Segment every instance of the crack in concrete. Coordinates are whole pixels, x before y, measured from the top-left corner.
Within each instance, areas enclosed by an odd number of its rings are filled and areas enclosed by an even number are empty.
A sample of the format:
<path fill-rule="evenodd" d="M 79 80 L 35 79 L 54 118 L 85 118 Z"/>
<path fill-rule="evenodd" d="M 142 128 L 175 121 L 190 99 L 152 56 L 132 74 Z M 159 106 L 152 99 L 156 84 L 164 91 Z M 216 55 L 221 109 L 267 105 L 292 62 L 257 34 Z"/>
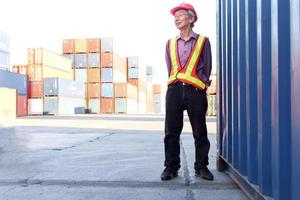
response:
<path fill-rule="evenodd" d="M 189 187 L 186 188 L 186 197 L 185 195 L 186 200 L 195 200 L 194 194 L 193 191 L 192 192 L 190 185 L 191 187 L 191 182 L 190 171 L 189 173 L 187 158 L 185 150 L 183 146 L 182 140 L 180 140 L 180 144 L 183 160 L 183 168 L 185 181 L 185 185 Z"/>
<path fill-rule="evenodd" d="M 44 186 L 58 186 L 81 187 L 120 187 L 143 188 L 158 188 L 179 189 L 183 189 L 187 191 L 187 200 L 194 200 L 194 195 L 192 192 L 193 189 L 199 189 L 199 184 L 190 184 L 187 189 L 186 184 L 182 184 L 177 182 L 159 182 L 151 181 L 153 182 L 133 181 L 115 181 L 87 180 L 83 180 L 79 181 L 75 180 L 49 180 L 37 179 L 25 178 L 27 179 L 13 180 L 1 180 L 0 183 L 1 186 L 8 186 L 15 185 L 25 187 L 37 185 Z M 220 190 L 226 190 L 237 189 L 237 186 L 234 184 L 225 184 L 217 183 L 215 184 L 201 184 L 201 189 Z"/>
<path fill-rule="evenodd" d="M 60 151 L 74 148 L 82 145 L 88 143 L 90 143 L 104 139 L 106 137 L 108 137 L 114 134 L 117 134 L 115 133 L 108 133 L 108 134 L 103 136 L 99 136 L 91 140 L 86 141 L 81 143 L 76 144 L 78 145 L 67 146 L 69 147 L 55 148 L 54 148 L 50 150 L 56 151 Z"/>

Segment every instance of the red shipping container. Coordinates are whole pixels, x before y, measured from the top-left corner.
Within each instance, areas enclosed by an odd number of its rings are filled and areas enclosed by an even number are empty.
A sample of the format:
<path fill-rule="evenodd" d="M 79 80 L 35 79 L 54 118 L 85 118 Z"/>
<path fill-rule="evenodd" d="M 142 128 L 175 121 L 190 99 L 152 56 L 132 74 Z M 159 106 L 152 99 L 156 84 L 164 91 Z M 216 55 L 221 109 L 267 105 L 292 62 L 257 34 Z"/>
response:
<path fill-rule="evenodd" d="M 43 81 L 35 81 L 33 82 L 28 82 L 28 97 L 31 98 L 42 98 L 43 96 Z"/>
<path fill-rule="evenodd" d="M 114 98 L 101 98 L 101 104 L 100 102 L 101 110 L 100 108 L 101 113 L 114 113 L 114 107 L 115 103 L 114 102 Z"/>
<path fill-rule="evenodd" d="M 16 116 L 18 117 L 23 116 L 27 116 L 28 114 L 28 108 L 27 110 L 28 101 L 27 96 L 17 95 L 17 101 Z"/>
<path fill-rule="evenodd" d="M 91 53 L 96 53 L 101 51 L 100 46 L 100 38 L 97 38 L 93 39 L 87 39 L 87 51 Z"/>
<path fill-rule="evenodd" d="M 63 41 L 63 53 L 74 53 L 75 51 L 75 40 L 73 39 L 66 39 L 64 40 Z"/>
<path fill-rule="evenodd" d="M 88 98 L 99 98 L 101 96 L 100 89 L 100 83 L 91 83 L 93 84 L 88 84 Z"/>
<path fill-rule="evenodd" d="M 101 64 L 101 67 L 112 67 L 113 65 L 113 56 L 112 52 L 101 52 L 101 56 L 100 60 Z"/>

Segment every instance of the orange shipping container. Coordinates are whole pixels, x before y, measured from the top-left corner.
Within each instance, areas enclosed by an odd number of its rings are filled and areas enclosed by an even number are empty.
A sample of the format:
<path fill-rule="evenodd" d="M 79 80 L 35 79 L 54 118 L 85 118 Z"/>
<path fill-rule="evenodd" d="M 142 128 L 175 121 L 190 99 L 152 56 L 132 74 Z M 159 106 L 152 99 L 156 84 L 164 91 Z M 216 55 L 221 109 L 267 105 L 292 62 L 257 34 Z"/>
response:
<path fill-rule="evenodd" d="M 137 87 L 139 87 L 138 82 L 139 84 L 139 79 L 128 79 L 128 83 L 129 83 Z"/>
<path fill-rule="evenodd" d="M 75 39 L 75 53 L 86 53 L 87 51 L 87 40 L 85 39 Z"/>
<path fill-rule="evenodd" d="M 101 52 L 101 60 L 100 58 L 101 62 L 100 60 L 101 64 L 101 67 L 112 67 L 113 65 L 113 56 L 112 52 Z"/>
<path fill-rule="evenodd" d="M 88 84 L 88 98 L 99 98 L 101 96 L 100 89 L 100 84 L 98 83 L 94 83 L 92 84 Z"/>
<path fill-rule="evenodd" d="M 34 82 L 29 82 L 28 85 L 28 97 L 31 98 L 42 98 L 43 96 L 43 82 L 41 81 L 36 81 Z"/>
<path fill-rule="evenodd" d="M 91 53 L 101 52 L 99 51 L 101 51 L 100 46 L 100 39 L 98 38 L 94 38 L 96 39 L 87 39 L 87 51 Z"/>
<path fill-rule="evenodd" d="M 28 115 L 27 108 L 28 103 L 27 102 L 27 96 L 17 95 L 17 104 L 16 113 L 17 117 L 23 116 L 27 116 Z"/>
<path fill-rule="evenodd" d="M 138 84 L 138 88 L 139 92 L 143 92 L 146 93 L 147 89 L 147 82 L 145 80 L 139 79 Z"/>
<path fill-rule="evenodd" d="M 63 53 L 67 53 L 65 54 L 72 53 L 72 55 L 75 51 L 75 40 L 73 39 L 67 39 L 63 40 Z"/>
<path fill-rule="evenodd" d="M 101 113 L 114 113 L 114 98 L 101 98 L 101 110 L 100 108 Z"/>
<path fill-rule="evenodd" d="M 89 68 L 88 71 L 88 82 L 91 83 L 100 83 L 100 68 Z"/>
<path fill-rule="evenodd" d="M 154 84 L 153 87 L 153 93 L 156 94 L 161 94 L 161 85 L 159 84 Z"/>
<path fill-rule="evenodd" d="M 127 83 L 115 83 L 114 86 L 115 86 L 114 93 L 115 91 L 115 96 L 116 98 L 120 97 L 121 98 L 123 97 L 137 100 L 138 94 L 137 87 L 131 84 Z"/>

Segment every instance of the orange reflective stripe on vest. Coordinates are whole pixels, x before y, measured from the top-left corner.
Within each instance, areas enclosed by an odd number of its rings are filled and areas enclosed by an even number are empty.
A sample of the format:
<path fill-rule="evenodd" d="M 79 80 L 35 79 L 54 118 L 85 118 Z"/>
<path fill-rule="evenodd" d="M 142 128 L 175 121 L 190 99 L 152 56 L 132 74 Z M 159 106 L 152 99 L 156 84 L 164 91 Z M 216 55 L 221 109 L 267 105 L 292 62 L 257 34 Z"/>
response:
<path fill-rule="evenodd" d="M 175 38 L 171 39 L 169 44 L 171 65 L 171 70 L 169 78 L 169 84 L 170 84 L 176 80 L 176 79 L 181 81 L 182 82 L 190 84 L 200 89 L 204 89 L 206 88 L 206 84 L 197 76 L 196 72 L 196 68 L 201 55 L 202 51 L 206 38 L 207 37 L 201 36 L 199 34 L 199 36 L 193 49 L 185 66 L 182 69 L 178 58 L 177 43 L 177 39 Z"/>

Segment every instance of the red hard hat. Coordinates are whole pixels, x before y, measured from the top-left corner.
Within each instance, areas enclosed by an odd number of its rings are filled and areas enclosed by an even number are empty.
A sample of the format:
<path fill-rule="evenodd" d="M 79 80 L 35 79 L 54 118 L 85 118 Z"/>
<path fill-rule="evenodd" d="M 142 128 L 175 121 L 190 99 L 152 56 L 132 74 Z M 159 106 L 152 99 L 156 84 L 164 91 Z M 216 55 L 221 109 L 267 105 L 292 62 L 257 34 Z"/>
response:
<path fill-rule="evenodd" d="M 175 7 L 170 11 L 172 15 L 175 15 L 175 12 L 178 10 L 183 9 L 192 11 L 195 15 L 195 21 L 193 22 L 196 22 L 198 18 L 197 15 L 197 14 L 194 8 L 191 4 L 185 3 L 181 3 L 181 4 Z"/>

